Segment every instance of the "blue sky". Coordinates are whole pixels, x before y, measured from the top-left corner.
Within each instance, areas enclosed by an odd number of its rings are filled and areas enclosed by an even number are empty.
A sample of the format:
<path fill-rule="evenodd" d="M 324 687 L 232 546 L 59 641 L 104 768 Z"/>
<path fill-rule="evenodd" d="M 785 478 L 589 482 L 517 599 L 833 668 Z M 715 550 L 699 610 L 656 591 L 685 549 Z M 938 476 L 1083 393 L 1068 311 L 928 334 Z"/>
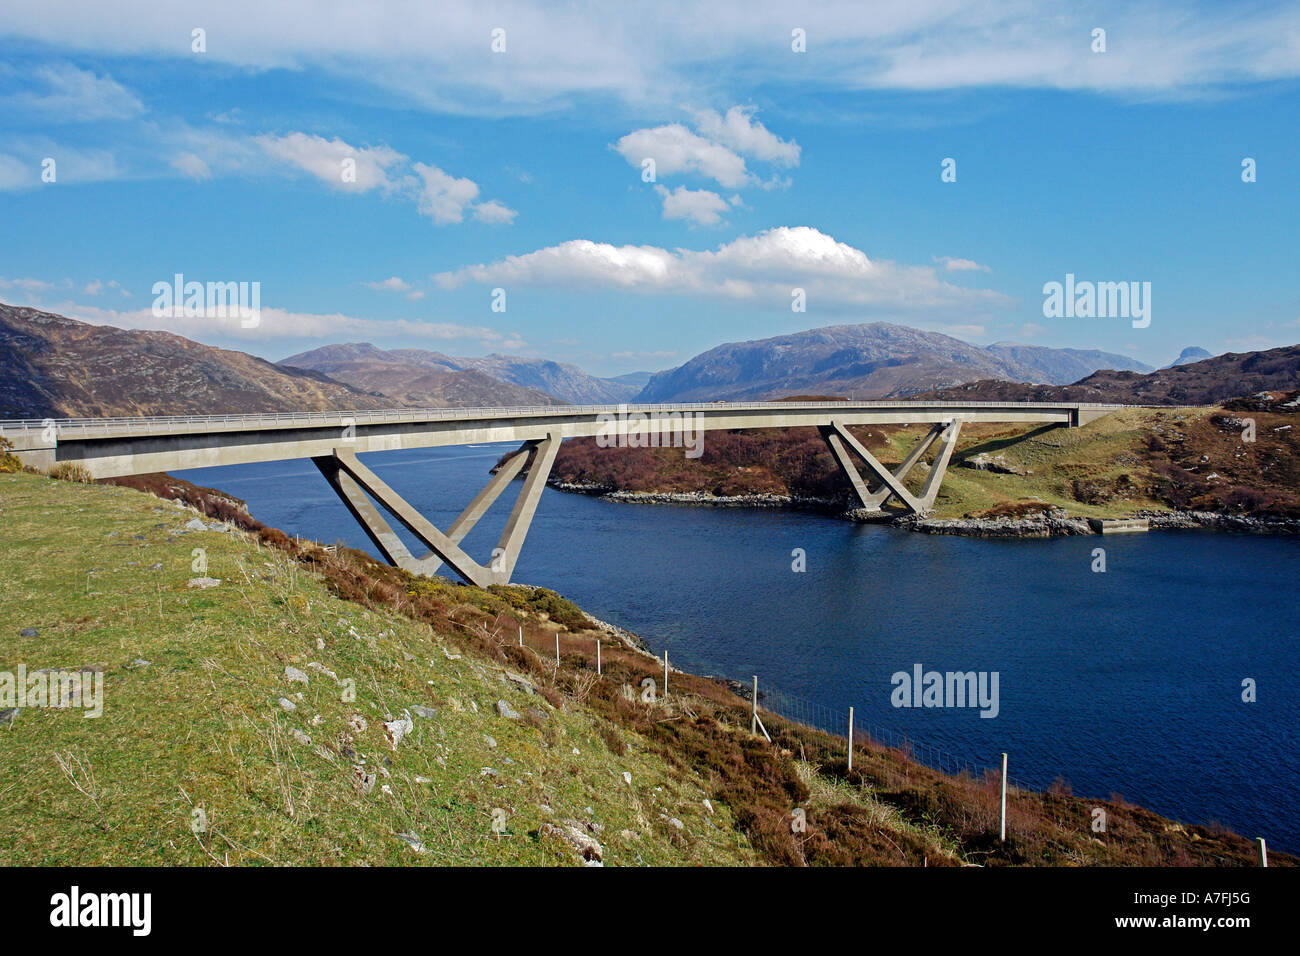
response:
<path fill-rule="evenodd" d="M 159 328 L 274 359 L 330 342 L 363 340 L 468 355 L 499 351 L 571 361 L 601 375 L 671 367 L 716 344 L 841 323 L 894 321 L 984 344 L 1004 340 L 1115 351 L 1161 366 L 1188 345 L 1235 352 L 1300 342 L 1295 239 L 1300 197 L 1293 169 L 1300 157 L 1300 7 L 1283 5 L 1090 4 L 1072 11 L 1031 1 L 989 8 L 923 0 L 899 6 L 729 4 L 573 5 L 544 14 L 526 4 L 382 5 L 88 3 L 50 1 L 0 13 L 0 299 L 121 327 Z M 1070 273 L 1081 280 L 1151 282 L 1151 326 L 1135 329 L 1126 318 L 1044 318 L 1042 286 Z M 219 316 L 155 315 L 153 285 L 180 272 L 189 280 L 260 282 L 262 314 L 255 329 Z M 806 312 L 791 311 L 791 289 L 805 289 Z M 956 160 L 956 182 L 940 181 L 943 159 Z M 1245 157 L 1256 161 L 1256 182 L 1241 181 Z M 505 30 L 505 52 L 492 51 L 492 30 Z M 644 158 L 655 158 L 655 183 L 643 181 Z M 794 29 L 805 31 L 806 52 L 791 49 Z M 1106 51 L 1094 51 L 1094 28 L 1105 29 Z M 54 159 L 55 182 L 42 182 L 44 160 Z M 496 288 L 505 289 L 505 312 L 491 309 Z"/>

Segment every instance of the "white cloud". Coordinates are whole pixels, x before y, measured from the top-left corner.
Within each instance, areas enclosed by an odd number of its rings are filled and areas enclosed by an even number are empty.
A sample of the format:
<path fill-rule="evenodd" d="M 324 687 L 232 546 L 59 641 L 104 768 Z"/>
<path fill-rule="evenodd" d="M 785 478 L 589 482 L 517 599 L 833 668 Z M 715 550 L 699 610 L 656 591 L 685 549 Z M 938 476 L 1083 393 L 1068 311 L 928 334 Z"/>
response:
<path fill-rule="evenodd" d="M 473 208 L 474 219 L 490 224 L 511 224 L 518 213 L 496 200 L 489 200 L 485 202 L 476 204 Z"/>
<path fill-rule="evenodd" d="M 721 215 L 731 207 L 716 193 L 706 190 L 691 190 L 681 185 L 671 192 L 663 185 L 656 185 L 656 191 L 663 197 L 663 218 L 668 220 L 685 219 L 697 225 L 713 226 L 721 223 Z"/>
<path fill-rule="evenodd" d="M 721 186 L 732 189 L 741 188 L 755 181 L 741 156 L 726 147 L 700 136 L 678 123 L 637 130 L 622 137 L 613 147 L 633 166 L 641 167 L 643 160 L 649 158 L 654 159 L 656 178 L 680 173 L 691 173 L 715 180 Z"/>
<path fill-rule="evenodd" d="M 404 280 L 396 276 L 380 281 L 361 283 L 366 287 L 377 290 L 389 291 L 406 292 L 410 290 L 411 286 Z"/>
<path fill-rule="evenodd" d="M 1030 339 L 1042 334 L 1047 331 L 1045 327 L 1034 323 L 1025 323 L 1020 326 L 1019 333 L 1024 339 Z"/>
<path fill-rule="evenodd" d="M 1138 6 L 1113 0 L 1071 7 L 1035 0 L 993 6 L 924 0 L 886 6 L 834 1 L 801 9 L 795 20 L 808 32 L 809 53 L 797 57 L 790 52 L 791 6 L 774 0 L 708 5 L 662 0 L 650 17 L 636 4 L 610 8 L 593 17 L 589 5 L 539 5 L 523 0 L 503 0 L 487 9 L 475 4 L 399 4 L 322 8 L 310 0 L 227 0 L 202 11 L 210 42 L 203 60 L 252 70 L 319 68 L 335 76 L 387 90 L 395 102 L 462 112 L 531 114 L 592 95 L 664 107 L 752 89 L 775 78 L 816 91 L 962 88 L 998 86 L 1095 90 L 1132 95 L 1170 95 L 1299 76 L 1300 9 L 1293 4 L 1253 7 L 1245 15 L 1230 4 L 1200 4 L 1192 17 L 1184 4 L 1161 0 Z M 138 0 L 44 0 L 0 5 L 0 35 L 67 50 L 108 56 L 194 59 L 185 40 L 195 23 L 190 6 Z M 498 24 L 508 30 L 509 54 L 489 54 L 489 30 Z M 1090 53 L 1090 30 L 1101 24 L 1109 29 L 1108 53 Z"/>
<path fill-rule="evenodd" d="M 783 140 L 770 132 L 760 123 L 753 120 L 754 107 L 733 106 L 724 117 L 712 109 L 695 112 L 697 130 L 703 135 L 740 153 L 752 156 L 757 159 L 788 167 L 798 166 L 801 150 L 795 142 Z"/>
<path fill-rule="evenodd" d="M 7 111 L 37 113 L 43 124 L 70 123 L 130 119 L 143 113 L 145 108 L 137 96 L 108 76 L 101 76 L 66 63 L 54 63 L 38 67 L 22 78 L 30 87 L 0 98 L 0 105 Z M 13 75 L 13 68 L 5 68 L 0 75 Z"/>
<path fill-rule="evenodd" d="M 53 307 L 61 314 L 95 325 L 110 325 L 118 328 L 167 331 L 198 341 L 210 341 L 217 337 L 253 342 L 312 339 L 327 341 L 347 340 L 394 339 L 473 343 L 488 348 L 523 348 L 528 344 L 513 332 L 501 332 L 487 327 L 403 319 L 385 320 L 362 318 L 339 313 L 319 314 L 264 307 L 260 311 L 260 323 L 254 328 L 243 328 L 241 318 L 235 313 L 225 317 L 172 315 L 154 316 L 152 308 L 120 311 L 68 302 Z"/>
<path fill-rule="evenodd" d="M 300 132 L 294 132 L 280 137 L 266 135 L 254 137 L 255 141 L 271 156 L 308 172 L 333 188 L 348 191 L 363 192 L 376 188 L 388 190 L 394 187 L 388 174 L 388 168 L 405 162 L 405 156 L 385 146 L 356 148 L 338 138 L 330 140 Z"/>
<path fill-rule="evenodd" d="M 197 181 L 207 180 L 212 177 L 211 169 L 204 160 L 193 152 L 185 151 L 171 158 L 170 165 L 186 176 Z"/>
<path fill-rule="evenodd" d="M 18 290 L 30 294 L 39 294 L 50 291 L 57 287 L 55 283 L 28 277 L 12 278 L 0 277 L 0 289 L 11 290 Z"/>
<path fill-rule="evenodd" d="M 1008 298 L 994 291 L 965 289 L 941 281 L 933 267 L 901 265 L 882 260 L 871 261 L 864 252 L 810 227 L 781 227 L 726 243 L 711 251 L 672 250 L 651 246 L 619 246 L 579 239 L 494 262 L 437 274 L 433 278 L 442 288 L 453 289 L 468 283 L 618 290 L 648 294 L 674 294 L 752 303 L 789 309 L 792 288 L 805 288 L 810 309 L 825 306 L 901 311 L 916 311 L 1003 306 Z"/>
<path fill-rule="evenodd" d="M 986 265 L 982 265 L 969 259 L 942 256 L 940 257 L 934 257 L 934 261 L 943 265 L 946 270 L 953 271 L 977 271 L 992 272 L 991 268 Z"/>

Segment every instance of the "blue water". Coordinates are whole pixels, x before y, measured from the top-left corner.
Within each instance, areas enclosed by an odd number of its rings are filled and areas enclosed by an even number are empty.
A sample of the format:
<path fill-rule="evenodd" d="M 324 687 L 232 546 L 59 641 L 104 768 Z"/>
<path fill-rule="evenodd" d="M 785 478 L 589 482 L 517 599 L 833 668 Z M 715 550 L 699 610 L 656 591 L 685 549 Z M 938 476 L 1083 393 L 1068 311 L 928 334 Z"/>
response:
<path fill-rule="evenodd" d="M 639 634 L 680 668 L 748 681 L 816 703 L 818 714 L 843 714 L 853 705 L 857 724 L 900 734 L 978 768 L 993 766 L 1007 750 L 1012 778 L 1040 789 L 1062 776 L 1078 795 L 1106 797 L 1114 792 L 1163 814 L 1194 822 L 1218 821 L 1249 837 L 1264 836 L 1278 849 L 1300 851 L 1300 757 L 1295 746 L 1300 719 L 1296 581 L 1300 579 L 1300 539 L 1199 532 L 1008 541 L 922 535 L 800 512 L 617 504 L 546 489 L 513 579 L 554 588 L 592 613 Z M 292 534 L 371 550 L 370 543 L 309 461 L 191 470 L 181 476 L 244 498 L 257 519 Z M 367 464 L 436 524 L 444 528 L 486 480 L 488 468 L 510 445 L 397 451 L 367 456 Z M 973 708 L 894 708 L 891 675 L 918 663 L 931 671 L 998 671 L 1000 712 L 987 720 Z M 510 490 L 464 544 L 486 562 L 509 509 Z M 1241 701 L 1243 678 L 1257 682 L 1257 702 Z M 1091 571 L 1097 546 L 1106 549 L 1106 573 Z M 806 573 L 792 571 L 793 549 L 806 552 Z"/>

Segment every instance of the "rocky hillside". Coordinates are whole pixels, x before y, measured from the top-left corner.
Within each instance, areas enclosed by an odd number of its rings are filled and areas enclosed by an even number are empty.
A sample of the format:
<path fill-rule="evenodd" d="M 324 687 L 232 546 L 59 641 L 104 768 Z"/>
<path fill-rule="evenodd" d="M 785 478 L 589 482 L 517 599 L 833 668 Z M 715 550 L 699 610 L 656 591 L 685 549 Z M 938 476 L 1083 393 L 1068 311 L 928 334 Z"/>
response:
<path fill-rule="evenodd" d="M 206 346 L 167 332 L 125 330 L 89 324 L 38 310 L 0 304 L 0 418 L 82 417 L 377 408 L 392 405 L 391 400 L 333 380 L 317 372 L 282 368 L 249 354 Z"/>
<path fill-rule="evenodd" d="M 1148 367 L 1124 357 L 1095 351 L 1058 349 L 1002 343 L 983 349 L 949 336 L 886 323 L 826 327 L 762 340 L 725 344 L 705 352 L 677 368 L 653 375 L 636 400 L 645 402 L 706 400 L 759 400 L 800 393 L 834 394 L 865 398 L 903 397 L 927 390 L 984 379 L 1023 381 L 1069 382 L 1103 367 L 1148 371 Z"/>
<path fill-rule="evenodd" d="M 278 367 L 291 370 L 308 370 L 324 374 L 360 389 L 381 393 L 391 398 L 395 404 L 419 407 L 478 407 L 502 405 L 553 405 L 565 403 L 547 393 L 500 380 L 478 370 L 456 367 L 451 359 L 439 353 L 420 350 L 386 351 L 366 343 L 327 346 L 289 357 L 278 363 Z"/>
<path fill-rule="evenodd" d="M 969 400 L 1048 401 L 1168 405 L 1207 405 L 1268 391 L 1283 391 L 1300 388 L 1300 344 L 1259 352 L 1229 353 L 1192 363 L 1174 366 L 1147 374 L 1118 371 L 1099 371 L 1070 385 L 1058 386 L 1036 386 L 1001 380 L 986 380 L 923 393 L 918 398 L 959 398 Z"/>

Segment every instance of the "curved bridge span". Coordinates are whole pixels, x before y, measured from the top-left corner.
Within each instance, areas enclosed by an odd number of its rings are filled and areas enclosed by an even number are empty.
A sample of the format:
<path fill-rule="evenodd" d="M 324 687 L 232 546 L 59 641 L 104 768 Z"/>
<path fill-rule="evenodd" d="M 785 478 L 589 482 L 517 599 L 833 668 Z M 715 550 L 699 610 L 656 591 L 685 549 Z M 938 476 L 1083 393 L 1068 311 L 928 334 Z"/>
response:
<path fill-rule="evenodd" d="M 918 514 L 932 508 L 963 423 L 1020 423 L 1070 427 L 1083 425 L 1121 406 L 1088 404 L 876 401 L 861 403 L 833 402 L 698 403 L 381 410 L 205 416 L 0 421 L 0 434 L 14 443 L 14 453 L 27 464 L 47 470 L 60 462 L 79 465 L 98 478 L 310 457 L 388 562 L 415 573 L 431 574 L 445 563 L 467 582 L 481 586 L 509 581 L 559 445 L 567 437 L 596 437 L 604 443 L 637 447 L 684 446 L 688 455 L 707 430 L 817 427 L 863 508 L 878 509 L 891 497 Z M 494 442 L 521 442 L 445 533 L 432 525 L 357 458 L 361 453 Z M 890 471 L 847 431 L 850 425 L 927 424 L 933 426 L 904 462 Z M 527 475 L 488 565 L 479 564 L 460 548 L 460 542 L 524 467 Z M 901 483 L 913 467 L 933 448 L 933 460 L 922 490 L 915 495 Z M 380 509 L 405 527 L 430 550 L 417 558 L 393 531 Z M 880 484 L 873 492 L 857 467 L 859 461 Z"/>

